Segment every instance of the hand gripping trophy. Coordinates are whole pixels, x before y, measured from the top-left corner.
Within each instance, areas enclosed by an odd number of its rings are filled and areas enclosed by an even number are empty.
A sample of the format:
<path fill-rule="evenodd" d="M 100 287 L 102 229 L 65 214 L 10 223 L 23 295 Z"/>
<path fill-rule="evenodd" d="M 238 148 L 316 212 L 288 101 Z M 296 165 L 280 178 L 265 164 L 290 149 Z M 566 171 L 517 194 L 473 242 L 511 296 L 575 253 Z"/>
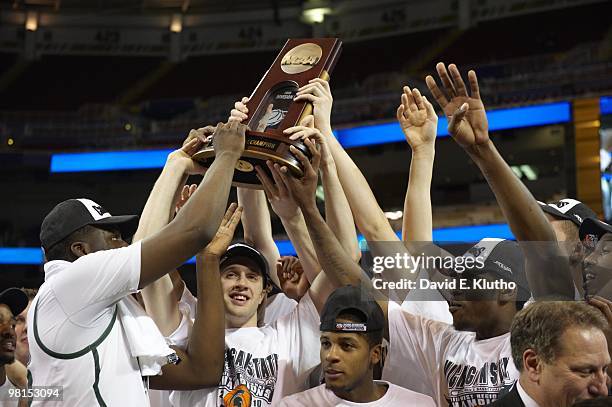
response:
<path fill-rule="evenodd" d="M 285 165 L 296 176 L 302 176 L 302 169 L 299 162 L 288 149 L 292 145 L 309 157 L 310 152 L 300 140 L 293 141 L 283 134 L 283 130 L 298 125 L 302 118 L 312 113 L 312 104 L 302 101 L 297 102 L 293 100 L 299 88 L 307 84 L 309 80 L 316 78 L 328 80 L 341 51 L 341 40 L 334 38 L 319 38 L 315 39 L 289 39 L 284 46 L 252 94 L 247 104 L 249 116 L 246 122 L 250 130 L 246 134 L 246 143 L 244 152 L 237 164 L 232 185 L 260 189 L 262 188 L 256 175 L 255 166 L 259 166 L 267 172 L 266 160 Z M 210 166 L 214 159 L 214 150 L 211 142 L 192 157 L 206 168 Z"/>

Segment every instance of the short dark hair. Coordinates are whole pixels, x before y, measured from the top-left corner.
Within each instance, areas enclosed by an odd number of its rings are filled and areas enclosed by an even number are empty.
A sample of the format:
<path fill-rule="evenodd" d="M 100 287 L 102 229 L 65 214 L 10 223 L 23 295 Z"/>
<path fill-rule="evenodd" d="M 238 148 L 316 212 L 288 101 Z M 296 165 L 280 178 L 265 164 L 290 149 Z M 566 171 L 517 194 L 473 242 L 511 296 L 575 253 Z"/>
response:
<path fill-rule="evenodd" d="M 338 315 L 337 319 L 345 319 L 351 322 L 356 323 L 365 323 L 366 319 L 362 312 L 356 309 L 347 309 L 342 311 L 342 314 Z M 362 333 L 356 332 L 365 338 L 368 343 L 370 348 L 372 348 L 378 345 L 381 345 L 383 340 L 383 330 L 374 331 Z"/>
<path fill-rule="evenodd" d="M 583 302 L 565 301 L 539 301 L 531 304 L 516 314 L 511 326 L 511 336 L 510 340 L 513 360 L 516 367 L 519 371 L 523 371 L 523 353 L 528 349 L 532 349 L 547 363 L 554 361 L 559 351 L 559 340 L 566 329 L 574 326 L 588 328 L 594 328 L 604 331 L 608 325 L 602 313 L 597 309 Z"/>
<path fill-rule="evenodd" d="M 45 250 L 45 257 L 47 261 L 56 260 L 63 260 L 71 262 L 75 261 L 78 258 L 71 252 L 71 246 L 74 242 L 83 240 L 93 230 L 93 226 L 86 225 L 75 231 L 49 248 Z"/>

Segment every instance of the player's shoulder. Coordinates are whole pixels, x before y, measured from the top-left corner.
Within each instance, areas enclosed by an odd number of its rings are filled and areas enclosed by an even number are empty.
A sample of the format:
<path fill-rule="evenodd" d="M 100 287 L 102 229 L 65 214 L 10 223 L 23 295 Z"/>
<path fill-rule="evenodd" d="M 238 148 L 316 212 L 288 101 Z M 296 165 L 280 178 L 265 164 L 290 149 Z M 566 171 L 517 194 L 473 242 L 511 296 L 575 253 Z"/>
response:
<path fill-rule="evenodd" d="M 378 383 L 383 383 L 387 385 L 389 394 L 392 398 L 406 403 L 410 402 L 410 405 L 421 406 L 435 406 L 434 400 L 430 396 L 407 389 L 389 382 L 378 381 Z"/>
<path fill-rule="evenodd" d="M 281 401 L 280 407 L 302 407 L 320 405 L 321 401 L 325 398 L 325 384 L 297 393 L 284 397 Z"/>

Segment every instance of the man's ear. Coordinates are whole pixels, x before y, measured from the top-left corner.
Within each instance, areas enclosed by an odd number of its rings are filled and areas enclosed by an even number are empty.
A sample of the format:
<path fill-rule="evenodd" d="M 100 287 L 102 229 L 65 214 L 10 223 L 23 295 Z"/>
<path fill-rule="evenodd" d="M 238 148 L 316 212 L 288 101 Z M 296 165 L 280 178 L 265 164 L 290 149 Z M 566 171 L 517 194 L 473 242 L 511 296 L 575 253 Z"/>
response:
<path fill-rule="evenodd" d="M 375 346 L 370 350 L 370 362 L 373 366 L 377 365 L 381 362 L 383 355 L 382 344 L 379 344 Z"/>
<path fill-rule="evenodd" d="M 543 363 L 541 359 L 533 349 L 528 349 L 523 352 L 523 369 L 527 374 L 528 379 L 532 382 L 539 383 L 539 381 L 543 366 Z"/>
<path fill-rule="evenodd" d="M 91 253 L 91 249 L 88 243 L 80 241 L 75 242 L 71 243 L 70 248 L 70 252 L 77 258 L 84 256 L 90 253 Z"/>

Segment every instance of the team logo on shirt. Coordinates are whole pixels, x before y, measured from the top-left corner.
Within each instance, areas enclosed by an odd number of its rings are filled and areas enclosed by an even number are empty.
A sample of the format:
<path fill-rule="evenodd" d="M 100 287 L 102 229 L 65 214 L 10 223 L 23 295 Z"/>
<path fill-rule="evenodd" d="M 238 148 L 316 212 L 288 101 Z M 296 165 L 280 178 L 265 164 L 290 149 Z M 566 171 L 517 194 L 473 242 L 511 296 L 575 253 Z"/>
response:
<path fill-rule="evenodd" d="M 224 407 L 251 407 L 251 394 L 248 388 L 244 385 L 239 385 L 230 392 L 226 394 L 223 398 L 224 403 Z"/>
<path fill-rule="evenodd" d="M 497 400 L 500 393 L 514 384 L 515 379 L 511 377 L 509 370 L 510 357 L 503 357 L 495 362 L 487 362 L 479 366 L 457 364 L 449 360 L 445 361 L 444 372 L 448 386 L 448 392 L 445 396 L 449 407 L 461 407 L 482 406 L 487 405 Z"/>
<path fill-rule="evenodd" d="M 278 355 L 274 353 L 263 357 L 256 357 L 251 353 L 236 348 L 227 348 L 225 354 L 225 366 L 219 388 L 218 396 L 224 407 L 267 407 L 271 406 L 278 375 Z"/>

